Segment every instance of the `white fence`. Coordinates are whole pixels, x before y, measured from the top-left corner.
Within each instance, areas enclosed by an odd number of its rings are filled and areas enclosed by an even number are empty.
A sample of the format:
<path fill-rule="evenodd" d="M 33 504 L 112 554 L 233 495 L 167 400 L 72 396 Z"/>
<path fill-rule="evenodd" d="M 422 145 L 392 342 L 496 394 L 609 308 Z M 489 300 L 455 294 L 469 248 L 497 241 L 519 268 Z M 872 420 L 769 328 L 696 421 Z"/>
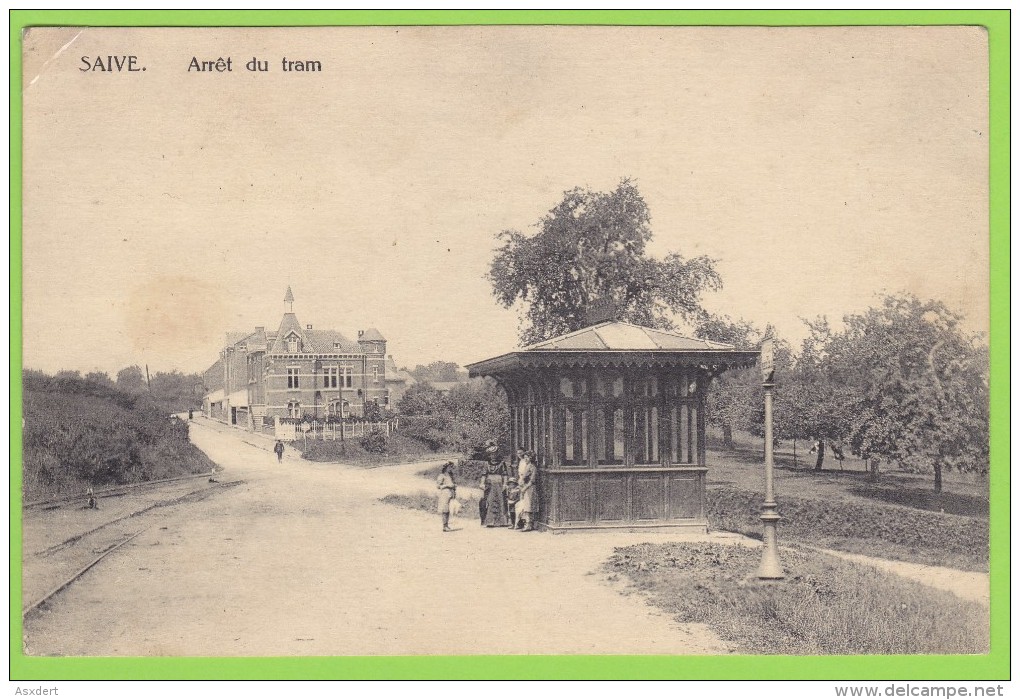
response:
<path fill-rule="evenodd" d="M 399 426 L 399 420 L 373 422 L 369 421 L 334 422 L 327 423 L 318 421 L 312 421 L 300 423 L 288 422 L 280 422 L 278 433 L 275 426 L 271 424 L 262 426 L 259 432 L 283 440 L 308 439 L 331 440 L 340 440 L 354 438 L 360 438 L 377 431 L 388 436 L 397 430 Z"/>

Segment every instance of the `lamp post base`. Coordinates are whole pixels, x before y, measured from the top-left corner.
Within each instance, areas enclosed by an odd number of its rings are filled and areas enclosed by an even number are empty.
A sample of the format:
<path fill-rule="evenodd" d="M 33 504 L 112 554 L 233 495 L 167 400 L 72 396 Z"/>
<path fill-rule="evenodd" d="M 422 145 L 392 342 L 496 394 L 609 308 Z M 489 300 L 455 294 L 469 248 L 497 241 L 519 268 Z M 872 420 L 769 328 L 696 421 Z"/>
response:
<path fill-rule="evenodd" d="M 763 507 L 761 518 L 764 528 L 762 559 L 757 573 L 758 579 L 777 580 L 785 578 L 785 574 L 779 561 L 776 531 L 776 526 L 780 518 L 776 510 L 777 504 L 773 502 L 766 502 Z"/>

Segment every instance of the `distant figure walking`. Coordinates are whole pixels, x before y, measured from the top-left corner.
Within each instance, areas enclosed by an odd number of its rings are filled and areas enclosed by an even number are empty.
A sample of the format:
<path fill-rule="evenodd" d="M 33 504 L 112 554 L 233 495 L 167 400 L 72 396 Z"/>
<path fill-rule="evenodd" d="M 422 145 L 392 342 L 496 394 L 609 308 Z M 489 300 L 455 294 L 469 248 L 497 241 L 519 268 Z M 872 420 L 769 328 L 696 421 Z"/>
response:
<path fill-rule="evenodd" d="M 277 440 L 274 447 L 274 451 L 278 458 L 278 462 L 282 463 L 283 454 L 285 449 L 282 440 Z"/>
<path fill-rule="evenodd" d="M 455 498 L 456 492 L 456 486 L 453 472 L 454 468 L 453 462 L 447 462 L 442 468 L 439 476 L 437 479 L 437 489 L 439 490 L 438 505 L 438 511 L 441 515 L 443 527 L 443 532 L 449 532 L 450 503 Z"/>
<path fill-rule="evenodd" d="M 519 521 L 523 522 L 523 532 L 534 531 L 538 507 L 536 488 L 537 471 L 534 463 L 536 455 L 530 451 L 518 451 L 521 456 L 518 468 L 518 478 L 520 490 L 520 497 L 516 507 L 516 513 Z"/>
<path fill-rule="evenodd" d="M 188 420 L 191 421 L 193 420 L 193 413 L 194 413 L 193 409 L 189 409 L 188 414 Z"/>

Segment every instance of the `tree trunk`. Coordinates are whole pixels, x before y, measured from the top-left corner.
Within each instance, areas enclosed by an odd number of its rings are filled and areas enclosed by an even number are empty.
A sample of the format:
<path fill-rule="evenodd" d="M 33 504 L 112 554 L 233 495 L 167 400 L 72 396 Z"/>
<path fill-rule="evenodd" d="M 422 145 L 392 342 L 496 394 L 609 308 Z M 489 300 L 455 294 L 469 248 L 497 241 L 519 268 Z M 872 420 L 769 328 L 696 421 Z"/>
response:
<path fill-rule="evenodd" d="M 942 479 L 942 466 L 940 461 L 936 461 L 934 466 L 935 470 L 935 487 L 934 489 L 936 494 L 941 494 L 943 486 Z"/>
<path fill-rule="evenodd" d="M 817 445 L 817 453 L 816 462 L 814 467 L 815 471 L 821 471 L 823 466 L 825 450 L 825 442 L 820 439 Z"/>
<path fill-rule="evenodd" d="M 880 460 L 877 458 L 870 458 L 869 462 L 870 472 L 870 479 L 873 481 L 878 481 L 880 472 L 879 471 Z"/>
<path fill-rule="evenodd" d="M 722 425 L 723 439 L 723 446 L 727 449 L 734 449 L 732 425 L 725 423 Z"/>

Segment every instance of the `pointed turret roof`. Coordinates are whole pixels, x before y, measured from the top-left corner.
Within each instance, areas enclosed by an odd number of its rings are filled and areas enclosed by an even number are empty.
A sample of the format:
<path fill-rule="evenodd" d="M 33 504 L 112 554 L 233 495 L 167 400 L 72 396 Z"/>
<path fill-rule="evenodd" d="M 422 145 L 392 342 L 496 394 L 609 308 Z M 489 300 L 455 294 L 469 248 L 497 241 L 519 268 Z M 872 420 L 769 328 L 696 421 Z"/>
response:
<path fill-rule="evenodd" d="M 369 328 L 359 335 L 359 341 L 384 341 L 386 340 L 378 330 L 374 328 Z"/>

